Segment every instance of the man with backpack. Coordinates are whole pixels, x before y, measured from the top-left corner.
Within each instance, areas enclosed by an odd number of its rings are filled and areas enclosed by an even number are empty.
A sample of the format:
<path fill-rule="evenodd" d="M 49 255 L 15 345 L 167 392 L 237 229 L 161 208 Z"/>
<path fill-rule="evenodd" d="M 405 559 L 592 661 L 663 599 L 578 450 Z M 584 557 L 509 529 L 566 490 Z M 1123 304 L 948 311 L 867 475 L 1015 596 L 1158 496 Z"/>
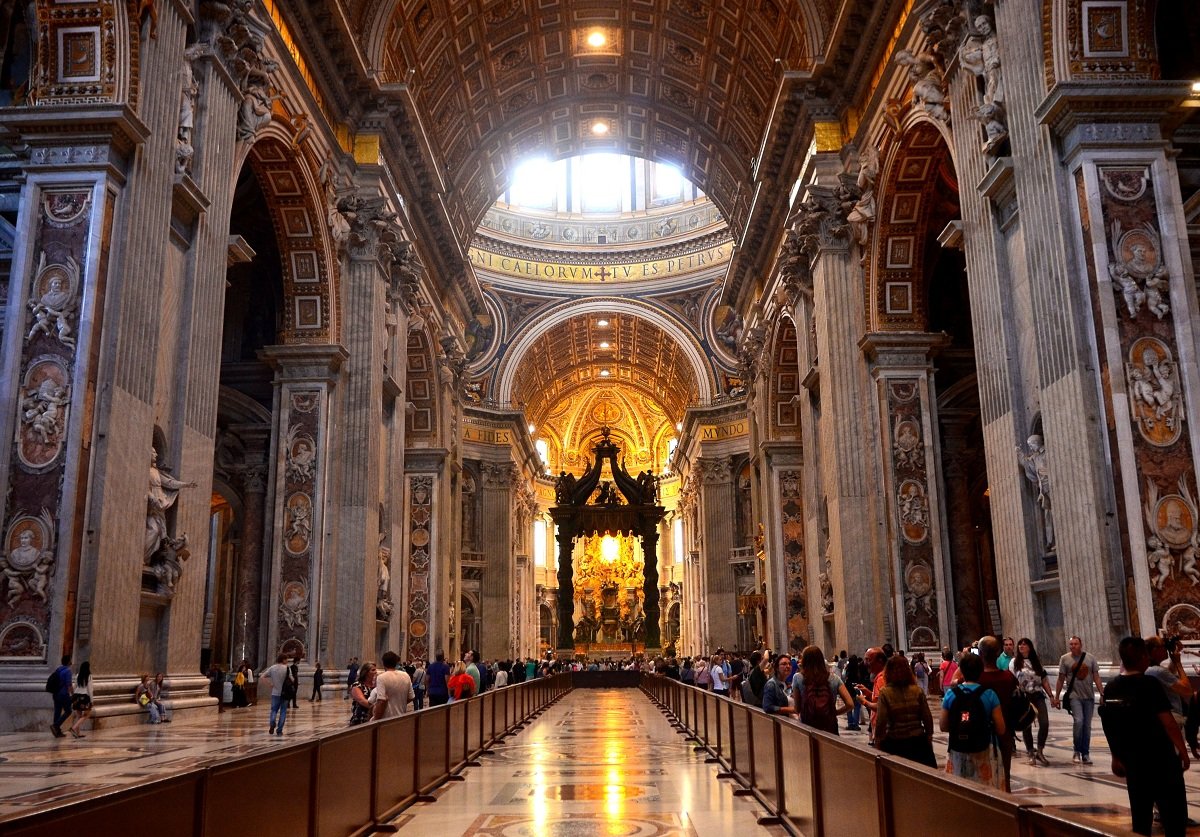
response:
<path fill-rule="evenodd" d="M 1188 751 L 1178 724 L 1173 717 L 1167 696 L 1158 681 L 1145 675 L 1150 659 L 1145 640 L 1131 636 L 1120 641 L 1119 654 L 1125 670 L 1104 689 L 1100 712 L 1102 725 L 1112 753 L 1112 771 L 1117 777 L 1125 777 L 1134 833 L 1151 835 L 1153 808 L 1157 804 L 1166 837 L 1183 837 L 1186 831 L 1187 803 L 1183 774 L 1190 766 Z"/>
<path fill-rule="evenodd" d="M 287 663 L 287 656 L 280 653 L 275 664 L 262 673 L 262 677 L 268 680 L 271 684 L 271 690 L 269 724 L 269 734 L 276 734 L 282 736 L 287 714 L 288 704 L 291 696 L 295 695 L 295 684 L 292 680 Z"/>
<path fill-rule="evenodd" d="M 846 712 L 854 702 L 840 676 L 829 672 L 822 649 L 816 646 L 808 646 L 802 651 L 799 676 L 794 676 L 792 689 L 796 712 L 803 724 L 838 735 L 837 716 Z M 836 707 L 839 694 L 843 700 L 841 708 Z"/>
<path fill-rule="evenodd" d="M 983 661 L 979 655 L 965 654 L 959 664 L 963 682 L 945 691 L 938 727 L 949 734 L 949 745 L 946 769 L 948 773 L 1002 790 L 1004 779 L 997 737 L 1006 734 L 1005 721 L 999 699 L 994 691 L 979 684 L 979 679 L 983 672 Z"/>
<path fill-rule="evenodd" d="M 982 687 L 991 689 L 998 697 L 1006 723 L 1005 734 L 998 736 L 1004 776 L 1004 790 L 1011 792 L 1011 763 L 1015 745 L 1016 723 L 1025 719 L 1015 717 L 1019 710 L 1023 717 L 1029 709 L 1028 699 L 1018 692 L 1018 681 L 1014 674 L 998 665 L 1001 654 L 1001 642 L 991 635 L 980 638 L 978 647 L 983 664 L 983 671 L 978 680 Z"/>

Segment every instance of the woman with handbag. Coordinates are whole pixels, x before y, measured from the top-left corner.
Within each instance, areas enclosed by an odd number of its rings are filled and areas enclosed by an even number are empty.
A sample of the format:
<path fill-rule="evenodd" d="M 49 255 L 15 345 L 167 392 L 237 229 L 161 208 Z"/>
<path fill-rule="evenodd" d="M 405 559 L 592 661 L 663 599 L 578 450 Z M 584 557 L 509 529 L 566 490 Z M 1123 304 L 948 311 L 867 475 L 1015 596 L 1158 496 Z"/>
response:
<path fill-rule="evenodd" d="M 1010 669 L 1017 678 L 1019 688 L 1029 699 L 1037 714 L 1038 733 L 1036 752 L 1033 746 L 1033 735 L 1032 724 L 1024 728 L 1022 732 L 1029 764 L 1033 766 L 1050 766 L 1044 755 L 1044 748 L 1048 737 L 1049 725 L 1048 704 L 1052 697 L 1047 674 L 1030 638 L 1022 637 L 1018 642 L 1016 655 L 1010 664 Z"/>
<path fill-rule="evenodd" d="M 358 679 L 351 688 L 350 695 L 352 706 L 350 725 L 358 725 L 370 720 L 372 716 L 373 707 L 370 698 L 371 692 L 375 684 L 377 671 L 375 665 L 370 662 L 365 662 L 358 669 Z"/>
<path fill-rule="evenodd" d="M 68 731 L 76 738 L 82 738 L 86 737 L 77 730 L 91 715 L 92 709 L 93 686 L 90 676 L 90 664 L 87 660 L 80 665 L 72 696 L 72 709 L 74 717 Z"/>

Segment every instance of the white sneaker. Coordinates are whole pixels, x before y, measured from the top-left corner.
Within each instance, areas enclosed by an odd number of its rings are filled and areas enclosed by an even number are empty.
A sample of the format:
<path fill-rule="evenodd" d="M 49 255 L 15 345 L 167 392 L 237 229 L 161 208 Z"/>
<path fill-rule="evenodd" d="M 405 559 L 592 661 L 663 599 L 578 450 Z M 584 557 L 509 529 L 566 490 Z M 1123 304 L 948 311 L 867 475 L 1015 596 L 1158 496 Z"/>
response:
<path fill-rule="evenodd" d="M 1076 752 L 1077 753 L 1073 753 L 1072 760 L 1073 763 L 1079 763 L 1081 760 L 1080 754 Z"/>

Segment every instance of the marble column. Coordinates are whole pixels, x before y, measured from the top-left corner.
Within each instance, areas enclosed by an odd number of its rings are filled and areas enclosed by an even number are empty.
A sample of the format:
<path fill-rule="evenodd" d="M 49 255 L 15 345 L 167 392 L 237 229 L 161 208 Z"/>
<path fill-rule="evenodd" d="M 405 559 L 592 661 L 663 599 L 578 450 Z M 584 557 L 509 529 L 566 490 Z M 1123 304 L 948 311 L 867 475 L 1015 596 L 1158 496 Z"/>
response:
<path fill-rule="evenodd" d="M 336 464 L 337 490 L 334 551 L 326 565 L 326 594 L 331 608 L 322 627 L 323 646 L 317 653 L 339 661 L 375 648 L 381 548 L 391 545 L 390 533 L 382 530 L 379 512 L 383 485 L 383 369 L 387 343 L 386 316 L 393 246 L 399 243 L 400 233 L 382 199 L 374 196 L 372 188 L 363 186 L 354 197 L 354 211 L 345 213 L 350 220 L 343 265 L 342 300 L 343 339 L 349 356 L 344 366 L 337 405 L 339 436 Z"/>
<path fill-rule="evenodd" d="M 823 190 L 814 211 L 801 216 L 805 232 L 805 249 L 813 258 L 812 270 L 821 410 L 817 432 L 824 506 L 828 535 L 820 561 L 821 606 L 823 617 L 832 617 L 833 630 L 825 633 L 835 648 L 864 648 L 890 637 L 891 575 L 886 557 L 886 529 L 879 492 L 878 423 L 865 363 L 857 343 L 865 333 L 863 273 L 836 203 L 825 186 L 809 186 L 809 191 Z M 835 183 L 843 165 L 835 154 L 821 153 L 814 161 L 813 172 L 819 183 Z"/>
<path fill-rule="evenodd" d="M 574 607 L 573 584 L 573 562 L 574 540 L 573 534 L 565 523 L 559 524 L 557 537 L 558 559 L 557 582 L 557 652 L 574 652 Z"/>
<path fill-rule="evenodd" d="M 481 638 L 482 647 L 477 649 L 487 660 L 507 655 L 512 629 L 513 566 L 512 523 L 513 499 L 519 473 L 511 462 L 483 462 L 479 463 L 483 482 L 480 488 L 480 530 L 488 535 L 482 539 L 485 565 L 483 576 L 481 596 L 482 623 L 487 627 Z"/>
<path fill-rule="evenodd" d="M 260 649 L 260 626 L 262 614 L 264 523 L 267 472 L 265 465 L 247 465 L 242 472 L 243 482 L 243 502 L 241 543 L 237 570 L 234 615 L 234 630 L 233 661 L 235 665 L 245 658 L 256 671 L 261 669 L 266 661 Z"/>
<path fill-rule="evenodd" d="M 881 426 L 880 467 L 885 475 L 889 529 L 890 564 L 894 595 L 892 603 L 898 647 L 935 652 L 950 643 L 954 612 L 948 599 L 947 534 L 941 492 L 936 403 L 933 380 L 932 356 L 950 341 L 946 334 L 894 333 L 870 333 L 862 342 L 876 385 L 877 409 Z"/>
<path fill-rule="evenodd" d="M 272 444 L 272 547 L 267 637 L 267 658 L 283 653 L 312 661 L 318 650 L 324 608 L 333 604 L 324 598 L 326 529 L 331 505 L 331 476 L 337 440 L 331 424 L 331 400 L 340 369 L 348 354 L 340 345 L 294 345 L 266 347 L 259 355 L 275 369 L 274 430 Z"/>
<path fill-rule="evenodd" d="M 661 639 L 659 577 L 658 569 L 659 565 L 658 546 L 659 537 L 658 522 L 646 524 L 642 532 L 644 561 L 644 613 L 645 647 L 648 653 L 661 651 Z"/>
<path fill-rule="evenodd" d="M 729 457 L 696 459 L 695 467 L 700 476 L 699 509 L 703 529 L 701 590 L 706 616 L 704 633 L 711 646 L 699 650 L 703 653 L 711 653 L 717 646 L 731 649 L 737 645 L 737 590 L 734 572 L 730 560 L 731 549 L 735 546 L 733 521 L 736 507 L 735 485 Z"/>

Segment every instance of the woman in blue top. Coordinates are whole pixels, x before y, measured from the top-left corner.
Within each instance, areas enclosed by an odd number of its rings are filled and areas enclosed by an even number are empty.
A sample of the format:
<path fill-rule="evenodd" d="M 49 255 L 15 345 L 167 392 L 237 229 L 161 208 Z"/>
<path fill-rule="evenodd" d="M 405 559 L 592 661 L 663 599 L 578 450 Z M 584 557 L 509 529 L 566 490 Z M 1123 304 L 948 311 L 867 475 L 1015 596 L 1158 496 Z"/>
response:
<path fill-rule="evenodd" d="M 945 692 L 938 728 L 951 734 L 946 769 L 948 773 L 1000 789 L 1005 786 L 997 738 L 1005 734 L 1005 723 L 999 698 L 992 689 L 980 687 L 978 680 L 983 671 L 983 662 L 980 656 L 968 652 L 958 664 L 963 681 Z"/>
<path fill-rule="evenodd" d="M 791 661 L 787 654 L 780 654 L 776 659 L 774 667 L 774 676 L 764 685 L 762 708 L 769 714 L 794 715 L 796 711 L 792 705 L 787 685 L 788 678 L 791 674 Z"/>

